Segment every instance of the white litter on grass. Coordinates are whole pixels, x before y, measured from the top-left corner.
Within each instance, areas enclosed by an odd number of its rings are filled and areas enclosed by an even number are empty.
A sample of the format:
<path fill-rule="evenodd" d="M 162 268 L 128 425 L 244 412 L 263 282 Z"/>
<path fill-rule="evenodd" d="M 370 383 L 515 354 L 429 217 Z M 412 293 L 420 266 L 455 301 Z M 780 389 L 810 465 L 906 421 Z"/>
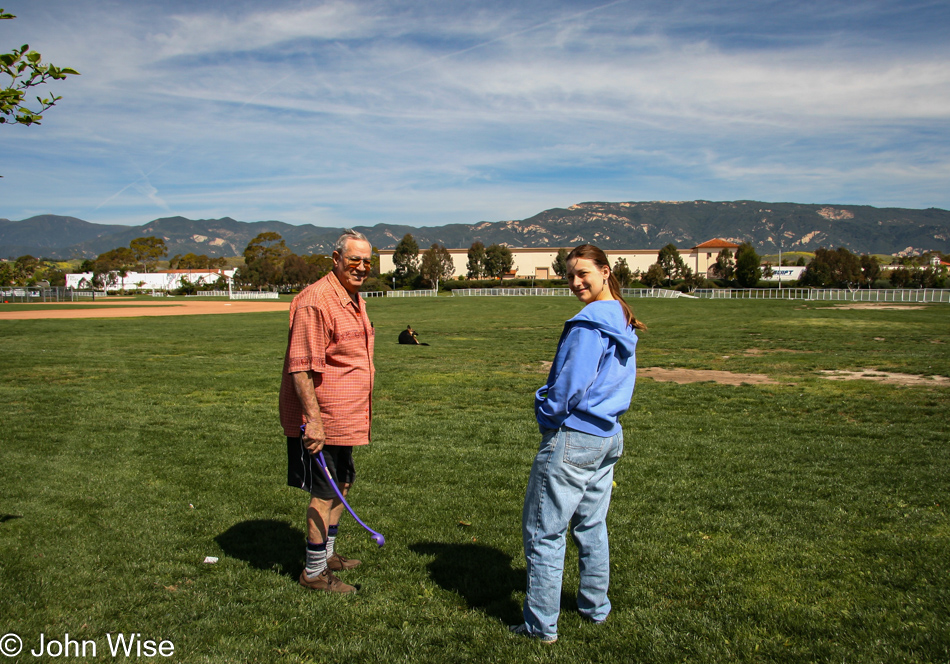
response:
<path fill-rule="evenodd" d="M 214 564 L 218 562 L 218 557 L 206 556 L 203 562 L 206 564 Z"/>

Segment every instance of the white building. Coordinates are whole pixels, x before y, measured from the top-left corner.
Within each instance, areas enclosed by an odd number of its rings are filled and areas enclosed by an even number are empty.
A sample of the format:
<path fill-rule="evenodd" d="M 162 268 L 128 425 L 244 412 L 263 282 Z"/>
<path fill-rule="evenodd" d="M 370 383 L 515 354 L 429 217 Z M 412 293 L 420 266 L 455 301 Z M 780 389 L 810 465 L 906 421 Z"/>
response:
<path fill-rule="evenodd" d="M 192 284 L 203 285 L 212 285 L 223 276 L 226 282 L 230 282 L 237 269 L 222 269 L 208 270 L 184 269 L 182 270 L 168 270 L 149 273 L 128 272 L 124 278 L 117 273 L 112 273 L 105 290 L 109 291 L 128 290 L 152 290 L 169 291 L 181 288 L 183 278 Z M 66 274 L 66 287 L 74 289 L 85 289 L 92 288 L 93 272 Z"/>

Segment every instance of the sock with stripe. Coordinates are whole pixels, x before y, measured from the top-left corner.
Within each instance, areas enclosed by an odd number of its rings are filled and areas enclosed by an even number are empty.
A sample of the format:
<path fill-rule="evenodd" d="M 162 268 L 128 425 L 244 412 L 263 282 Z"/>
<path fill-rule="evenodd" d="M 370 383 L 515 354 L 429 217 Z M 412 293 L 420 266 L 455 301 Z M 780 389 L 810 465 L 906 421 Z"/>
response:
<path fill-rule="evenodd" d="M 338 530 L 338 525 L 328 525 L 326 543 L 326 556 L 328 560 L 334 556 L 334 545 Z"/>
<path fill-rule="evenodd" d="M 305 575 L 311 578 L 320 574 L 327 568 L 327 543 L 314 544 L 308 541 L 307 544 L 306 554 Z"/>

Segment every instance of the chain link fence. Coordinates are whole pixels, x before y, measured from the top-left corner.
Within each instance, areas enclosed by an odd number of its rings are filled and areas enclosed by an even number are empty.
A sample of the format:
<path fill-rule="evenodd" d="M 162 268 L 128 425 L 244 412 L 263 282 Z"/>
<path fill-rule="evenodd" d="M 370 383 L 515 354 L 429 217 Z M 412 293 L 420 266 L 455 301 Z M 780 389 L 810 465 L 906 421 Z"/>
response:
<path fill-rule="evenodd" d="M 105 291 L 81 290 L 62 287 L 37 287 L 12 287 L 0 289 L 0 300 L 6 303 L 69 302 L 108 297 Z"/>

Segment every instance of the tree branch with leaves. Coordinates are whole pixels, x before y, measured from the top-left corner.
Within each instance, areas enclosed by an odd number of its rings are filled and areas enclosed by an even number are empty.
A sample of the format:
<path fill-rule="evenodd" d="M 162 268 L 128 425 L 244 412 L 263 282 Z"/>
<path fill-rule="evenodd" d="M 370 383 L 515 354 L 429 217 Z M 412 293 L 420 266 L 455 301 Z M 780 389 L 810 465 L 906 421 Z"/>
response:
<path fill-rule="evenodd" d="M 0 54 L 0 72 L 11 78 L 4 87 L 0 88 L 0 124 L 17 124 L 26 125 L 39 124 L 44 112 L 56 104 L 63 97 L 50 94 L 46 97 L 37 96 L 35 110 L 27 106 L 26 97 L 29 90 L 43 85 L 55 80 L 62 80 L 71 75 L 81 75 L 75 69 L 57 66 L 49 63 L 42 63 L 42 55 L 38 52 L 30 49 L 27 43 L 9 53 Z M 0 20 L 11 20 L 16 15 L 6 13 L 0 8 Z"/>

